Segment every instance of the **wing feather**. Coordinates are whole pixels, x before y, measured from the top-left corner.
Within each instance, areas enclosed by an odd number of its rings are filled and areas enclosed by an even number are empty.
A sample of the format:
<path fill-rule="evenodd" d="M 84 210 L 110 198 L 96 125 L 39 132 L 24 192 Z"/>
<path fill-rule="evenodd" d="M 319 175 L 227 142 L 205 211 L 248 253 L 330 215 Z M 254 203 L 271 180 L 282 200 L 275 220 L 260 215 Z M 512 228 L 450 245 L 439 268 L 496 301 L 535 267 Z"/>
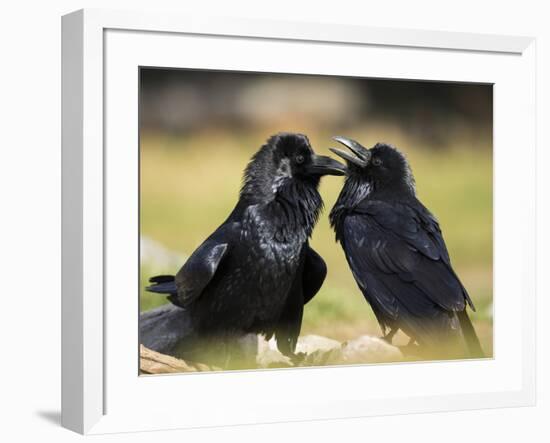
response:
<path fill-rule="evenodd" d="M 177 295 L 170 298 L 173 303 L 184 308 L 198 298 L 212 279 L 222 262 L 229 252 L 229 247 L 234 230 L 232 224 L 228 225 L 223 225 L 197 248 L 178 272 L 175 278 L 175 282 L 177 290 Z"/>
<path fill-rule="evenodd" d="M 304 304 L 308 303 L 319 291 L 327 275 L 327 267 L 322 257 L 308 245 L 306 245 L 306 252 L 304 260 L 304 268 L 302 274 L 303 294 Z"/>
<path fill-rule="evenodd" d="M 465 310 L 466 302 L 470 302 L 468 295 L 451 267 L 448 253 L 437 221 L 421 203 L 412 204 L 390 203 L 373 200 L 364 200 L 352 213 L 347 215 L 343 225 L 343 244 L 347 259 L 356 280 L 367 300 L 371 305 L 383 327 L 387 324 L 398 320 L 424 337 L 432 336 L 433 328 L 439 327 L 437 323 L 448 323 L 454 316 L 453 312 Z M 435 322 L 420 321 L 429 318 Z"/>
<path fill-rule="evenodd" d="M 278 349 L 285 355 L 290 355 L 294 353 L 301 328 L 303 312 L 303 306 L 311 300 L 319 291 L 325 279 L 327 272 L 327 268 L 323 258 L 306 243 L 302 253 L 303 254 L 302 263 L 298 270 L 284 308 L 278 321 L 274 332 L 277 342 Z"/>

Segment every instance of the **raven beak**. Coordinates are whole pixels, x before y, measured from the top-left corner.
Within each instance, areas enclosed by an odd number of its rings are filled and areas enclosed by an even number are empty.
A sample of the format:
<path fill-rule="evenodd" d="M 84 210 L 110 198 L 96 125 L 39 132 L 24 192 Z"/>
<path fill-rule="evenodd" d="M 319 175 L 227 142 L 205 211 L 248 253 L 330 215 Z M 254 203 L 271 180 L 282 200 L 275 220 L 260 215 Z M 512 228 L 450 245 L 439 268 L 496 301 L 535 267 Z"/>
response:
<path fill-rule="evenodd" d="M 352 154 L 337 148 L 329 148 L 332 152 L 339 156 L 343 158 L 347 161 L 351 163 L 359 166 L 363 168 L 367 166 L 370 160 L 371 155 L 370 151 L 354 140 L 345 137 L 339 136 L 335 136 L 333 139 L 347 147 L 352 153 Z"/>
<path fill-rule="evenodd" d="M 307 172 L 313 175 L 345 175 L 347 170 L 345 165 L 336 160 L 332 159 L 331 157 L 319 155 L 313 155 L 312 161 L 307 168 Z"/>

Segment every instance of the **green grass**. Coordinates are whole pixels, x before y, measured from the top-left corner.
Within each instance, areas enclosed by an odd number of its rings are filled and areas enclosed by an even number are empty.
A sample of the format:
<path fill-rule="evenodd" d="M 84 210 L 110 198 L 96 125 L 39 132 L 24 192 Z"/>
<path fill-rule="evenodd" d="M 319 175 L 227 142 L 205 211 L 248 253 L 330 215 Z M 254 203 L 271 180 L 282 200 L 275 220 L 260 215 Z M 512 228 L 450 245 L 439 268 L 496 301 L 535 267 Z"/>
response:
<path fill-rule="evenodd" d="M 170 249 L 188 255 L 222 222 L 236 203 L 242 172 L 250 157 L 269 134 L 279 128 L 273 128 L 262 134 L 243 134 L 220 131 L 181 137 L 153 134 L 141 134 L 141 233 Z M 419 197 L 439 219 L 454 266 L 478 308 L 473 318 L 487 353 L 492 353 L 492 317 L 489 313 L 492 300 L 492 152 L 486 141 L 458 140 L 445 150 L 429 149 L 394 128 L 376 125 L 344 132 L 368 145 L 380 140 L 391 141 L 406 153 L 413 168 Z M 327 263 L 329 271 L 325 284 L 319 293 L 305 308 L 303 333 L 317 333 L 343 340 L 365 333 L 380 334 L 379 329 L 371 310 L 359 291 L 348 267 L 340 246 L 334 242 L 334 235 L 328 223 L 328 214 L 342 186 L 342 177 L 325 177 L 320 188 L 326 208 L 313 234 L 312 245 L 323 257 Z M 142 269 L 141 309 L 146 310 L 164 302 L 163 298 L 142 291 L 146 281 L 154 270 L 144 265 Z M 317 152 L 326 153 L 330 145 L 330 135 L 317 132 L 310 139 Z M 178 269 L 163 269 L 164 273 L 174 273 Z M 290 128 L 286 130 L 301 130 L 310 133 L 302 128 Z"/>

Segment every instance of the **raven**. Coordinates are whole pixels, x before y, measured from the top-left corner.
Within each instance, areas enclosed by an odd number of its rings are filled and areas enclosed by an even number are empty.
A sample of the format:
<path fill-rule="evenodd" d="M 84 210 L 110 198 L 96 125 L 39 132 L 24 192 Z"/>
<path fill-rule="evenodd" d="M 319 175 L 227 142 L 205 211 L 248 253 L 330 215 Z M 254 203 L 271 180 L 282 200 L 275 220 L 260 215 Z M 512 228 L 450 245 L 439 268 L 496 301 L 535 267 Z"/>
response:
<path fill-rule="evenodd" d="M 333 137 L 336 141 L 347 147 L 351 152 L 331 147 L 334 153 L 346 160 L 348 168 L 345 184 L 330 214 L 330 222 L 336 233 L 336 241 L 340 242 L 357 284 L 373 310 L 387 341 L 391 342 L 394 335 L 400 328 L 411 340 L 404 350 L 417 354 L 454 358 L 469 356 L 482 357 L 483 353 L 476 333 L 466 311 L 467 306 L 475 310 L 473 303 L 452 267 L 448 252 L 437 219 L 417 198 L 413 174 L 405 156 L 391 145 L 380 143 L 368 150 L 356 141 L 343 137 Z"/>
<path fill-rule="evenodd" d="M 255 154 L 246 168 L 238 202 L 229 216 L 194 252 L 175 276 L 157 276 L 150 279 L 148 291 L 165 294 L 172 304 L 180 308 L 178 313 L 172 308 L 161 308 L 142 318 L 140 329 L 142 344 L 153 348 L 177 346 L 179 356 L 224 367 L 238 367 L 243 364 L 244 357 L 236 344 L 239 338 L 251 333 L 265 335 L 266 339 L 275 336 L 279 350 L 293 359 L 302 321 L 303 307 L 319 290 L 326 276 L 326 263 L 309 245 L 308 241 L 322 208 L 322 200 L 318 191 L 321 175 L 345 175 L 345 166 L 332 158 L 315 154 L 306 136 L 301 134 L 282 133 L 272 136 Z M 175 336 L 174 328 L 182 328 Z"/>

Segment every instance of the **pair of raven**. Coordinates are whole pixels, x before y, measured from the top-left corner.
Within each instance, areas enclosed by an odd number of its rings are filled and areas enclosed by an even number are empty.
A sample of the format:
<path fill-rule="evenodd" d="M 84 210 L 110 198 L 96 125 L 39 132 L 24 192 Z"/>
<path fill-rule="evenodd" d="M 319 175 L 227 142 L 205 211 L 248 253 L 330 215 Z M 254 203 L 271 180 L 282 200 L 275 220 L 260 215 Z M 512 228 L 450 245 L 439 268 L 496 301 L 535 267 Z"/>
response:
<path fill-rule="evenodd" d="M 334 137 L 351 151 L 330 149 L 346 161 L 347 167 L 330 157 L 315 155 L 306 135 L 283 133 L 271 137 L 252 158 L 245 171 L 243 184 L 237 205 L 226 220 L 191 256 L 175 276 L 157 276 L 150 279 L 149 291 L 167 295 L 172 304 L 143 314 L 140 320 L 141 343 L 159 351 L 228 368 L 250 366 L 239 340 L 247 334 L 262 334 L 268 339 L 274 336 L 279 350 L 295 361 L 303 357 L 294 353 L 302 324 L 303 306 L 316 295 L 325 280 L 327 270 L 325 262 L 309 245 L 309 239 L 323 206 L 318 188 L 322 175 L 347 175 L 344 187 L 330 215 L 330 220 L 358 285 L 374 312 L 389 343 L 400 328 L 410 339 L 410 347 L 425 354 L 479 357 L 483 355 L 478 339 L 466 312 L 467 304 L 473 309 L 471 300 L 454 272 L 436 219 L 416 197 L 413 176 L 405 157 L 391 145 L 379 144 L 368 150 L 349 138 Z"/>

